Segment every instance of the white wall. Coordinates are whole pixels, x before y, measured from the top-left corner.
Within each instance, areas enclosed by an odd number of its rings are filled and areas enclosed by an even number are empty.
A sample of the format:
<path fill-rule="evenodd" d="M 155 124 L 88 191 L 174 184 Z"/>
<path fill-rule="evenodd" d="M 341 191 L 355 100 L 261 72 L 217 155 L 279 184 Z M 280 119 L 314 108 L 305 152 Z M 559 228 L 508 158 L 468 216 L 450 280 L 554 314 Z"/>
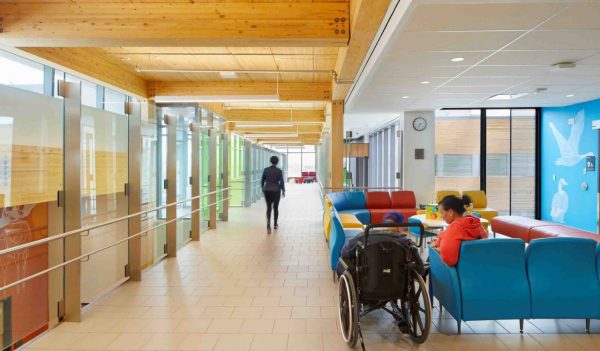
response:
<path fill-rule="evenodd" d="M 434 198 L 435 162 L 435 116 L 434 111 L 413 111 L 404 113 L 403 154 L 403 188 L 406 190 L 411 190 L 415 192 L 417 204 L 430 203 Z M 413 127 L 413 120 L 418 117 L 423 117 L 427 122 L 427 128 L 423 131 L 416 131 Z M 415 160 L 415 149 L 420 148 L 425 149 L 424 160 Z"/>

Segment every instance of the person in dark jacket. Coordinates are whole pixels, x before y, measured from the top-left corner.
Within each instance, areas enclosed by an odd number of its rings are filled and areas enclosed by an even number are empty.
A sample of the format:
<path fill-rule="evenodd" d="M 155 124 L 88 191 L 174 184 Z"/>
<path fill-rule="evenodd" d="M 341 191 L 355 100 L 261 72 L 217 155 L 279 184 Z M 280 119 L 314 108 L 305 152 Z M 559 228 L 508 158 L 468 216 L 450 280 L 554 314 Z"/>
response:
<path fill-rule="evenodd" d="M 264 169 L 262 177 L 261 184 L 267 205 L 267 210 L 266 214 L 267 220 L 267 233 L 271 234 L 271 213 L 273 207 L 274 213 L 274 229 L 278 229 L 278 217 L 279 213 L 278 209 L 280 198 L 280 196 L 285 197 L 285 186 L 283 178 L 283 173 L 281 169 L 277 167 L 279 160 L 277 156 L 273 156 L 270 158 L 271 166 Z"/>

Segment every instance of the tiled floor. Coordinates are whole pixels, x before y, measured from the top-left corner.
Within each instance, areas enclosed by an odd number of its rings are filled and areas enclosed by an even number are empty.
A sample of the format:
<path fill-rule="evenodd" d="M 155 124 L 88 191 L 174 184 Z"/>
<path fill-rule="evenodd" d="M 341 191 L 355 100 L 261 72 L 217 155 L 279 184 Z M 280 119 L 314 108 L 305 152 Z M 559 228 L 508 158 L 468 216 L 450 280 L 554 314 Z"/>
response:
<path fill-rule="evenodd" d="M 292 351 L 347 350 L 337 328 L 336 287 L 332 282 L 328 262 L 327 246 L 322 235 L 321 212 L 317 185 L 304 184 L 289 186 L 288 197 L 281 201 L 280 229 L 269 236 L 264 232 L 264 205 L 261 201 L 250 208 L 235 208 L 231 210 L 229 223 L 219 223 L 219 231 L 202 234 L 201 243 L 191 243 L 178 252 L 178 258 L 166 260 L 144 273 L 142 283 L 128 282 L 87 310 L 81 323 L 63 323 L 28 346 L 32 350 L 235 350 L 288 350 Z M 463 335 L 454 335 L 456 324 L 450 317 L 435 310 L 433 331 L 426 343 L 417 348 L 404 336 L 399 333 L 389 317 L 381 313 L 374 313 L 362 319 L 366 348 L 372 350 L 600 350 L 600 334 L 583 334 L 584 321 L 527 321 L 524 335 L 518 334 L 518 321 L 467 322 L 463 327 Z M 600 320 L 592 323 L 595 333 L 600 332 Z"/>

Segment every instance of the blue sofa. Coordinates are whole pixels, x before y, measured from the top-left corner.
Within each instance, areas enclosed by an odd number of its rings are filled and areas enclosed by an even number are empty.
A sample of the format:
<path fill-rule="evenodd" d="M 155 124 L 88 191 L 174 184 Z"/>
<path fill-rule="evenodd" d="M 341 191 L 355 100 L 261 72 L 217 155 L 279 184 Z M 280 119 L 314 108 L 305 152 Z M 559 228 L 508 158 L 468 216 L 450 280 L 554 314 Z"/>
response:
<path fill-rule="evenodd" d="M 537 318 L 563 318 L 586 319 L 586 330 L 589 330 L 590 319 L 600 317 L 600 249 L 593 240 L 576 238 L 549 238 L 534 240 L 526 249 L 523 241 L 519 239 L 492 239 L 464 242 L 461 247 L 459 263 L 454 267 L 448 266 L 442 261 L 438 251 L 430 248 L 431 273 L 429 278 L 431 296 L 436 298 L 457 322 L 459 334 L 461 321 L 519 319 L 522 332 L 524 319 Z"/>
<path fill-rule="evenodd" d="M 331 267 L 335 275 L 335 269 L 337 265 L 342 249 L 346 244 L 352 238 L 363 231 L 362 229 L 344 229 L 335 208 L 331 208 L 331 212 L 332 224 L 330 236 L 329 241 L 330 263 Z"/>
<path fill-rule="evenodd" d="M 333 206 L 340 213 L 347 213 L 356 216 L 364 225 L 370 224 L 371 220 L 370 212 L 366 207 L 366 195 L 362 192 L 336 192 L 327 194 Z"/>

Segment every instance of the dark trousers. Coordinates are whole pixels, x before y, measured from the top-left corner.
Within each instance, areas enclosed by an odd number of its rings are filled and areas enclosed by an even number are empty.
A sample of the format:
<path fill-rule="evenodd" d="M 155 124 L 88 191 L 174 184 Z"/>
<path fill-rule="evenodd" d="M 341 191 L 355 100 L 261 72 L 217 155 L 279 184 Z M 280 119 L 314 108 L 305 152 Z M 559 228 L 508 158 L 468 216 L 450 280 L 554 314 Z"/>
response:
<path fill-rule="evenodd" d="M 267 212 L 266 214 L 267 218 L 267 222 L 270 226 L 270 222 L 272 207 L 274 210 L 274 224 L 277 224 L 279 211 L 278 213 L 278 208 L 280 200 L 280 191 L 264 191 L 264 194 L 267 205 Z"/>

